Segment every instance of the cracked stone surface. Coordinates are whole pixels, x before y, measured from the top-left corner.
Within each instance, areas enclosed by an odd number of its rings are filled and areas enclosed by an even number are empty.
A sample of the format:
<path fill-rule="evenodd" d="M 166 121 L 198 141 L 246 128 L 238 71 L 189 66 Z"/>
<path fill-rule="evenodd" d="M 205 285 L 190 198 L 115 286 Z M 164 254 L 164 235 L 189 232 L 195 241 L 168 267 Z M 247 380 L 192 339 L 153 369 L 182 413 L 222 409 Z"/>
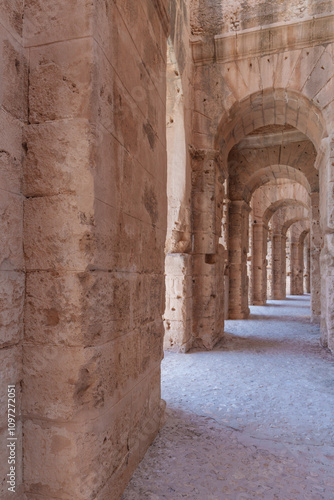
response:
<path fill-rule="evenodd" d="M 168 406 L 166 423 L 135 473 L 121 500 L 149 500 L 190 498 L 194 500 L 247 499 L 286 500 L 333 500 L 334 493 L 334 357 L 319 346 L 319 326 L 310 323 L 309 296 L 289 296 L 285 301 L 269 301 L 266 307 L 252 307 L 250 320 L 225 321 L 225 338 L 212 352 L 194 351 L 185 355 L 166 353 L 163 363 L 163 396 Z"/>

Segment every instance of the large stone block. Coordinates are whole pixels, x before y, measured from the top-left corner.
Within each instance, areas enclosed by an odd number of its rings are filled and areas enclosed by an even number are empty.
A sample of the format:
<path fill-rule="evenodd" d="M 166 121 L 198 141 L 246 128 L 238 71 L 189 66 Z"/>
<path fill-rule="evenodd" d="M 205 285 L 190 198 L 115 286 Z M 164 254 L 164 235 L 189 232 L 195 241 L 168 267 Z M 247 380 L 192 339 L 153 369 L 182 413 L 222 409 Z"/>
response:
<path fill-rule="evenodd" d="M 90 375 L 85 372 L 86 356 L 82 348 L 67 348 L 56 346 L 49 346 L 25 345 L 23 349 L 23 365 L 24 369 L 23 376 L 24 381 L 22 403 L 24 413 L 31 416 L 57 420 L 58 419 L 69 421 L 80 409 L 79 398 L 74 395 L 80 396 L 87 388 L 87 381 Z M 31 448 L 29 455 L 33 454 Z"/>
<path fill-rule="evenodd" d="M 22 244 L 23 232 L 22 222 L 23 214 L 23 200 L 21 196 L 5 191 L 0 191 L 0 228 L 3 244 L 0 248 L 0 270 L 18 270 L 23 269 L 24 264 Z"/>
<path fill-rule="evenodd" d="M 24 11 L 24 3 L 20 0 L 4 0 L 0 2 L 0 14 L 1 22 L 12 35 L 16 37 L 21 37 L 22 35 Z"/>
<path fill-rule="evenodd" d="M 92 33 L 92 17 L 94 6 L 90 0 L 73 0 L 69 2 L 66 0 L 26 0 L 24 6 L 24 35 L 26 46 L 30 47 L 87 36 Z"/>
<path fill-rule="evenodd" d="M 47 270 L 52 269 L 75 270 L 85 270 L 88 264 L 92 262 L 96 247 L 92 229 L 94 221 L 93 199 L 88 197 L 80 198 L 69 195 L 60 195 L 46 198 L 35 198 L 27 199 L 24 204 L 25 216 L 24 227 L 26 263 L 28 270 Z"/>
<path fill-rule="evenodd" d="M 149 225 L 142 223 L 141 228 L 141 246 L 142 252 L 140 256 L 141 258 L 141 268 L 142 272 L 160 274 L 163 268 L 164 264 L 164 254 L 163 250 L 165 242 L 165 238 L 166 234 L 165 230 L 159 230 Z"/>
<path fill-rule="evenodd" d="M 30 343 L 36 344 L 72 346 L 89 345 L 100 340 L 105 341 L 106 337 L 110 339 L 112 328 L 109 315 L 110 300 L 104 301 L 108 289 L 100 290 L 95 286 L 97 281 L 91 273 L 78 274 L 70 272 L 54 272 L 39 271 L 27 273 L 26 288 L 27 293 L 25 305 L 25 340 Z M 93 296 L 94 291 L 98 293 Z"/>
<path fill-rule="evenodd" d="M 139 80 L 138 85 L 132 87 L 128 90 L 130 78 L 124 81 L 120 78 L 117 67 L 113 66 L 99 47 L 95 45 L 94 54 L 98 62 L 97 66 L 98 71 L 94 73 L 94 105 L 92 109 L 95 117 L 108 131 L 112 133 L 128 152 L 136 158 L 142 166 L 159 179 L 164 180 L 163 173 L 166 163 L 163 162 L 166 147 L 165 126 L 164 121 L 160 119 L 165 113 L 165 105 L 153 87 L 152 91 L 147 90 L 147 83 L 136 74 L 134 78 Z M 138 60 L 134 69 L 130 64 L 133 73 L 140 63 Z M 146 70 L 142 68 L 137 70 L 145 74 Z"/>
<path fill-rule="evenodd" d="M 303 90 L 306 96 L 311 99 L 324 87 L 333 74 L 333 60 L 331 54 L 325 51 L 313 69 L 311 76 L 307 81 Z"/>
<path fill-rule="evenodd" d="M 154 364 L 160 363 L 163 357 L 163 344 L 164 330 L 162 321 L 156 321 L 156 322 L 147 324 L 142 326 L 140 330 L 140 373 L 143 374 Z"/>
<path fill-rule="evenodd" d="M 68 348 L 60 346 L 25 345 L 23 349 L 24 372 L 23 405 L 24 412 L 35 418 L 69 421 L 74 418 L 80 423 L 96 418 L 97 414 L 107 411 L 124 398 L 152 367 L 161 361 L 162 355 L 162 346 L 163 330 L 161 322 L 151 323 L 103 345 L 83 348 L 75 347 Z"/>
<path fill-rule="evenodd" d="M 75 119 L 61 122 L 51 122 L 26 126 L 24 134 L 24 138 L 27 148 L 27 153 L 24 160 L 24 194 L 29 197 L 36 196 L 53 196 L 59 194 L 76 194 L 83 197 L 92 192 L 93 184 L 94 165 L 92 155 L 94 145 L 90 127 L 86 120 Z"/>
<path fill-rule="evenodd" d="M 186 322 L 190 315 L 191 311 L 192 299 L 190 298 L 176 297 L 178 298 L 168 298 L 166 303 L 165 318 L 166 320 L 175 321 L 180 321 L 180 322 L 184 321 Z"/>
<path fill-rule="evenodd" d="M 169 350 L 184 353 L 188 351 L 192 346 L 192 340 L 191 319 L 187 320 L 189 321 L 184 322 L 165 320 L 164 324 L 165 328 L 164 345 L 164 350 Z"/>
<path fill-rule="evenodd" d="M 14 117 L 20 120 L 26 120 L 28 111 L 27 103 L 28 87 L 28 67 L 23 48 L 13 37 L 9 36 L 7 31 L 0 25 L 0 50 L 1 58 L 0 69 L 2 74 L 7 76 L 1 79 L 0 90 L 0 101 L 2 108 Z"/>
<path fill-rule="evenodd" d="M 99 67 L 103 70 L 96 75 L 99 84 L 98 93 L 98 101 L 104 101 L 110 98 L 109 92 L 113 88 L 110 84 L 117 77 L 121 81 L 125 91 L 131 98 L 131 104 L 138 107 L 155 128 L 160 118 L 153 103 L 159 103 L 163 106 L 165 101 L 166 89 L 165 62 L 158 47 L 153 41 L 149 29 L 146 37 L 139 36 L 134 43 L 133 33 L 129 32 L 115 4 L 107 5 L 103 2 L 97 2 L 97 9 L 99 16 L 99 28 L 97 32 L 96 59 L 100 60 Z M 161 127 L 160 139 L 165 142 L 165 136 Z M 113 74 L 113 79 L 109 80 L 108 76 Z M 137 10 L 142 13 L 140 6 Z M 147 19 L 143 23 L 149 24 Z"/>
<path fill-rule="evenodd" d="M 301 90 L 314 67 L 324 51 L 324 47 L 320 45 L 315 47 L 305 48 L 301 50 L 299 59 L 298 59 L 290 78 L 288 83 L 288 87 L 297 90 Z"/>
<path fill-rule="evenodd" d="M 30 451 L 24 455 L 25 486 L 26 495 L 31 499 L 50 498 L 55 497 L 64 500 L 71 500 L 75 498 L 79 500 L 87 500 L 85 496 L 80 494 L 80 486 L 82 478 L 79 472 L 78 461 L 79 457 L 78 450 L 76 428 L 78 434 L 84 433 L 85 427 L 77 425 L 73 427 L 63 424 L 51 423 L 46 420 L 34 421 L 27 419 L 24 425 L 24 449 Z M 91 464 L 90 454 L 86 452 L 80 459 L 84 461 L 82 465 Z"/>
<path fill-rule="evenodd" d="M 22 168 L 21 164 L 22 150 L 22 123 L 3 110 L 0 110 L 1 147 L 0 158 L 0 189 L 15 194 L 21 194 L 21 186 Z"/>
<path fill-rule="evenodd" d="M 25 276 L 23 272 L 5 271 L 0 271 L 0 346 L 7 346 L 19 343 L 22 338 L 23 332 L 23 312 L 25 289 Z"/>
<path fill-rule="evenodd" d="M 94 232 L 96 239 L 96 249 L 95 264 L 97 268 L 119 271 L 125 271 L 136 272 L 142 269 L 141 264 L 141 235 L 143 223 L 121 211 L 118 207 L 116 208 L 106 203 L 101 202 L 96 199 L 95 204 L 94 218 L 95 224 Z"/>
<path fill-rule="evenodd" d="M 67 41 L 39 47 L 30 48 L 30 76 L 29 95 L 30 123 L 38 123 L 62 119 L 77 118 L 89 118 L 91 110 L 92 73 L 93 63 L 93 43 L 90 38 Z"/>

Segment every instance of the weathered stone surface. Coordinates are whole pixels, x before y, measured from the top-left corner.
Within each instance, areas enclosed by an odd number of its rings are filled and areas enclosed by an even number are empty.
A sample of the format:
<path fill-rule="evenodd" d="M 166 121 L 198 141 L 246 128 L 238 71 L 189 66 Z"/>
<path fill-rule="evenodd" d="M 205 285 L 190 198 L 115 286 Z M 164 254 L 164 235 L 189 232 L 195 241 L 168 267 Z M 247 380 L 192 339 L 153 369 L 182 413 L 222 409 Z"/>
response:
<path fill-rule="evenodd" d="M 0 70 L 0 226 L 2 238 L 0 254 L 0 352 L 5 375 L 22 384 L 23 400 L 25 491 L 17 493 L 30 499 L 117 499 L 161 426 L 164 410 L 160 392 L 160 365 L 164 347 L 186 353 L 191 347 L 210 350 L 224 337 L 224 319 L 248 317 L 250 302 L 265 304 L 268 291 L 275 299 L 285 297 L 287 283 L 294 295 L 311 289 L 312 321 L 322 321 L 322 344 L 333 349 L 333 266 L 334 192 L 332 131 L 333 125 L 333 5 L 327 0 L 260 2 L 160 0 L 71 1 L 0 1 Z M 0 496 L 5 498 L 3 482 Z"/>
<path fill-rule="evenodd" d="M 77 269 L 82 271 L 92 261 L 95 249 L 95 243 L 92 233 L 92 228 L 94 213 L 92 209 L 93 199 L 87 197 L 83 199 L 67 195 L 40 197 L 28 199 L 24 202 L 25 220 L 25 252 L 27 269 L 34 270 L 62 269 L 67 270 Z"/>
<path fill-rule="evenodd" d="M 0 25 L 0 40 L 1 68 L 2 74 L 6 74 L 6 78 L 3 78 L 1 82 L 1 95 L 0 100 L 2 108 L 12 116 L 22 121 L 27 119 L 27 114 L 28 110 L 27 103 L 28 79 L 28 67 L 22 45 Z"/>
<path fill-rule="evenodd" d="M 22 242 L 23 230 L 22 226 L 23 210 L 23 201 L 21 196 L 5 191 L 1 191 L 0 206 L 0 227 L 2 236 L 6 244 L 0 248 L 0 269 L 5 271 L 12 270 L 19 270 L 23 269 L 24 265 L 22 246 Z"/>
<path fill-rule="evenodd" d="M 92 34 L 92 26 L 93 4 L 88 0 L 75 0 L 69 3 L 64 0 L 55 2 L 48 0 L 47 2 L 39 0 L 26 0 L 24 7 L 24 37 L 26 42 L 26 46 L 30 47 L 47 44 L 53 42 L 65 41 Z"/>
<path fill-rule="evenodd" d="M 23 272 L 11 271 L 0 271 L 0 345 L 3 347 L 17 344 L 22 340 L 23 334 L 23 313 L 25 294 L 25 277 Z"/>
<path fill-rule="evenodd" d="M 29 114 L 30 123 L 41 123 L 52 120 L 75 118 L 88 118 L 90 113 L 90 97 L 92 78 L 92 41 L 88 37 L 79 40 L 67 41 L 36 47 L 30 49 Z"/>
<path fill-rule="evenodd" d="M 86 120 L 67 120 L 62 122 L 56 121 L 35 125 L 31 125 L 25 129 L 24 139 L 27 146 L 27 152 L 24 162 L 24 184 L 23 189 L 25 196 L 30 197 L 54 196 L 60 194 L 76 194 L 83 197 L 90 193 L 89 186 L 94 174 L 94 166 L 91 153 L 92 144 L 91 130 Z"/>

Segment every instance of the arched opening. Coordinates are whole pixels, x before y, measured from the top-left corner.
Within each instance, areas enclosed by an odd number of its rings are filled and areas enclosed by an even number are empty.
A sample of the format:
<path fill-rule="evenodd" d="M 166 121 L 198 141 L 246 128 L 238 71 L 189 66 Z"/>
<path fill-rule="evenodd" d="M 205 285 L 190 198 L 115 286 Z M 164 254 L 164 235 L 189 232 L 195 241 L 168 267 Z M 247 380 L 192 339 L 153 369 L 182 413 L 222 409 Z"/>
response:
<path fill-rule="evenodd" d="M 268 90 L 253 95 L 232 107 L 229 113 L 221 121 L 215 143 L 220 149 L 220 155 L 227 160 L 229 176 L 229 188 L 228 197 L 231 203 L 230 207 L 229 260 L 230 271 L 229 290 L 229 318 L 247 318 L 249 314 L 248 295 L 251 304 L 265 305 L 268 293 L 267 276 L 267 266 L 270 259 L 272 281 L 269 292 L 273 298 L 285 296 L 285 272 L 283 260 L 286 250 L 284 236 L 275 221 L 269 229 L 269 223 L 275 212 L 289 205 L 290 209 L 297 208 L 311 209 L 309 215 L 312 221 L 311 228 L 319 224 L 319 213 L 316 214 L 316 201 L 319 191 L 319 172 L 316 167 L 317 152 L 326 133 L 323 119 L 314 105 L 301 95 L 289 90 Z M 280 183 L 287 186 L 295 186 L 290 200 L 277 194 L 278 198 L 264 211 L 254 217 L 254 209 L 259 197 L 259 191 L 264 197 L 265 191 L 275 191 Z M 319 277 L 313 272 L 313 300 L 312 309 L 313 317 L 318 317 L 320 304 L 316 297 L 320 297 Z M 321 241 L 318 237 L 311 239 L 314 245 L 313 260 L 319 260 Z M 296 199 L 297 193 L 303 191 L 303 200 L 299 198 L 303 205 L 298 204 Z M 318 126 L 311 130 L 310 120 L 315 120 Z M 267 255 L 269 233 L 270 235 L 270 255 Z M 248 226 L 249 212 L 253 220 L 252 225 Z M 299 104 L 293 111 L 292 102 Z M 280 116 L 276 112 L 280 108 Z"/>

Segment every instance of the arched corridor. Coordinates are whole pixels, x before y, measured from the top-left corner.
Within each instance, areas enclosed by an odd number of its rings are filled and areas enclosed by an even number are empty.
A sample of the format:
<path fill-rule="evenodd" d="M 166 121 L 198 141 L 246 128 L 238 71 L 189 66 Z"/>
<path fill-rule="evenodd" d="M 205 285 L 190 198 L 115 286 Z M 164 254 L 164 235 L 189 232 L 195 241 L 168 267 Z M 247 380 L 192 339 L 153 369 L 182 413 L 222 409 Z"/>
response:
<path fill-rule="evenodd" d="M 333 471 L 334 459 L 334 358 L 319 346 L 319 326 L 310 323 L 310 296 L 289 296 L 283 301 L 268 301 L 268 306 L 252 306 L 249 320 L 230 320 L 225 322 L 226 338 L 211 352 L 196 350 L 184 356 L 167 352 L 163 364 L 163 396 L 168 407 L 166 424 L 144 459 L 125 492 L 122 500 L 163 499 L 220 500 L 224 499 L 309 500 L 332 500 L 334 485 Z"/>
<path fill-rule="evenodd" d="M 0 3 L 0 209 L 0 378 L 2 382 L 0 422 L 0 500 L 40 500 L 119 500 L 139 464 L 150 450 L 124 497 L 128 500 L 257 498 L 284 500 L 328 498 L 334 487 L 328 464 L 333 468 L 332 423 L 334 327 L 334 0 L 7 0 Z M 9 462 L 5 446 L 15 424 L 15 464 Z M 7 400 L 8 388 L 16 391 L 15 420 Z"/>

